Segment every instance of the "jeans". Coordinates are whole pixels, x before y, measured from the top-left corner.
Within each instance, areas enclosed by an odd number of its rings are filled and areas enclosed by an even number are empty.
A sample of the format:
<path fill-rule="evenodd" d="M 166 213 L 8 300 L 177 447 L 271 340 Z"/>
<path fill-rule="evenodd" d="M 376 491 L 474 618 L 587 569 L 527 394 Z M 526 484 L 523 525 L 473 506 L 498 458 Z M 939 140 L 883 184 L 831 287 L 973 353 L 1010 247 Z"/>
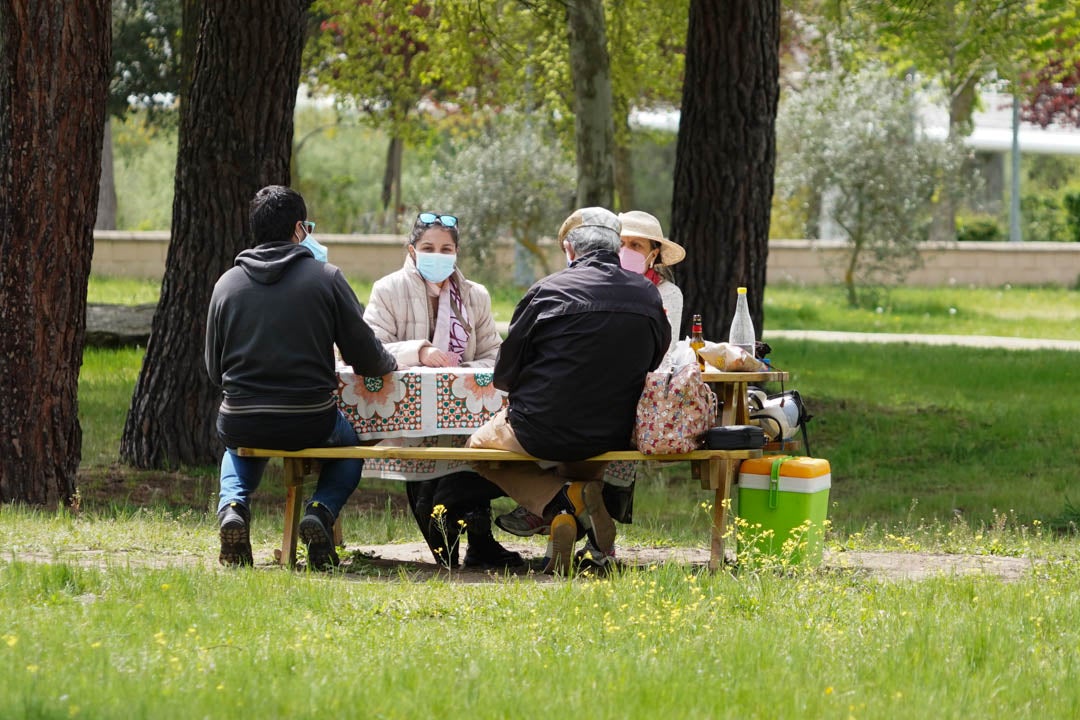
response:
<path fill-rule="evenodd" d="M 268 458 L 239 457 L 232 448 L 226 448 L 221 464 L 220 477 L 219 511 L 234 500 L 248 507 L 250 497 L 259 486 Z M 363 466 L 363 459 L 321 460 L 321 471 L 311 501 L 324 505 L 336 517 L 359 483 Z M 358 444 L 358 438 L 352 425 L 339 410 L 336 426 L 322 446 L 327 447 L 351 446 Z"/>

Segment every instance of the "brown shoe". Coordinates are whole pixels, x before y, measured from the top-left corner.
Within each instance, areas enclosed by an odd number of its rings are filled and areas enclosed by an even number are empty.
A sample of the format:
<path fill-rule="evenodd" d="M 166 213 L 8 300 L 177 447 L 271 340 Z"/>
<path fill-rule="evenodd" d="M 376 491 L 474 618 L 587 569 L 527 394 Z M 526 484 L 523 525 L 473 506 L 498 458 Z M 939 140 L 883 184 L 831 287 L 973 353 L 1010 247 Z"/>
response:
<path fill-rule="evenodd" d="M 573 514 L 566 512 L 557 515 L 551 520 L 550 529 L 550 539 L 551 553 L 549 561 L 543 572 L 549 574 L 558 574 L 567 575 L 571 574 L 578 529 L 577 523 Z"/>
<path fill-rule="evenodd" d="M 606 507 L 603 497 L 603 483 L 600 481 L 586 482 L 583 492 L 585 506 L 588 513 L 590 526 L 587 531 L 590 539 L 595 547 L 605 555 L 613 555 L 616 536 L 616 529 L 615 524 Z"/>

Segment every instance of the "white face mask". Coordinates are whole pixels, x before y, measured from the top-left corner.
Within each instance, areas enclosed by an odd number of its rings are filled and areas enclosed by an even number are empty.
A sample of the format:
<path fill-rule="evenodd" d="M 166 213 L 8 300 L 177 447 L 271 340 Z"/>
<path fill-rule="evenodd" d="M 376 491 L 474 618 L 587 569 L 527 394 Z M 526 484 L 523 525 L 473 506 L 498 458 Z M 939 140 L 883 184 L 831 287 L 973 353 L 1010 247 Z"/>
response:
<path fill-rule="evenodd" d="M 415 260 L 417 268 L 422 277 L 432 283 L 440 283 L 447 279 L 453 272 L 456 262 L 456 254 L 430 253 L 417 251 Z"/>

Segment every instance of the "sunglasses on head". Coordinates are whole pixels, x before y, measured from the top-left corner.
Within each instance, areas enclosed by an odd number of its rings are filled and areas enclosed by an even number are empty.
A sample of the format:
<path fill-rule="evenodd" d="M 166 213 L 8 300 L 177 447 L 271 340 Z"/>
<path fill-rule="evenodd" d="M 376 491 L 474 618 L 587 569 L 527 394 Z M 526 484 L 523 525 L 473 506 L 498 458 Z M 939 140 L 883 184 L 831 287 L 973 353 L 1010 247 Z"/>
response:
<path fill-rule="evenodd" d="M 451 215 L 423 212 L 418 215 L 418 222 L 426 226 L 433 225 L 437 223 L 447 228 L 451 228 L 456 227 L 458 221 L 457 217 Z"/>

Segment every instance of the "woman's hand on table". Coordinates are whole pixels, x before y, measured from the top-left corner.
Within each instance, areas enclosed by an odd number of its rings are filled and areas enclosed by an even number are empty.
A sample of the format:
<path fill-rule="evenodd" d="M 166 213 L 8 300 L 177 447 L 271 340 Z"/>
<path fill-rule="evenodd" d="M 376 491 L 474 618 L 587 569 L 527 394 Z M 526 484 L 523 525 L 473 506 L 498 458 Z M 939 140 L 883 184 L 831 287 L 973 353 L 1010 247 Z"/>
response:
<path fill-rule="evenodd" d="M 456 354 L 446 352 L 433 345 L 426 345 L 419 350 L 418 356 L 420 361 L 423 366 L 432 367 L 455 367 L 460 364 L 460 360 Z"/>

